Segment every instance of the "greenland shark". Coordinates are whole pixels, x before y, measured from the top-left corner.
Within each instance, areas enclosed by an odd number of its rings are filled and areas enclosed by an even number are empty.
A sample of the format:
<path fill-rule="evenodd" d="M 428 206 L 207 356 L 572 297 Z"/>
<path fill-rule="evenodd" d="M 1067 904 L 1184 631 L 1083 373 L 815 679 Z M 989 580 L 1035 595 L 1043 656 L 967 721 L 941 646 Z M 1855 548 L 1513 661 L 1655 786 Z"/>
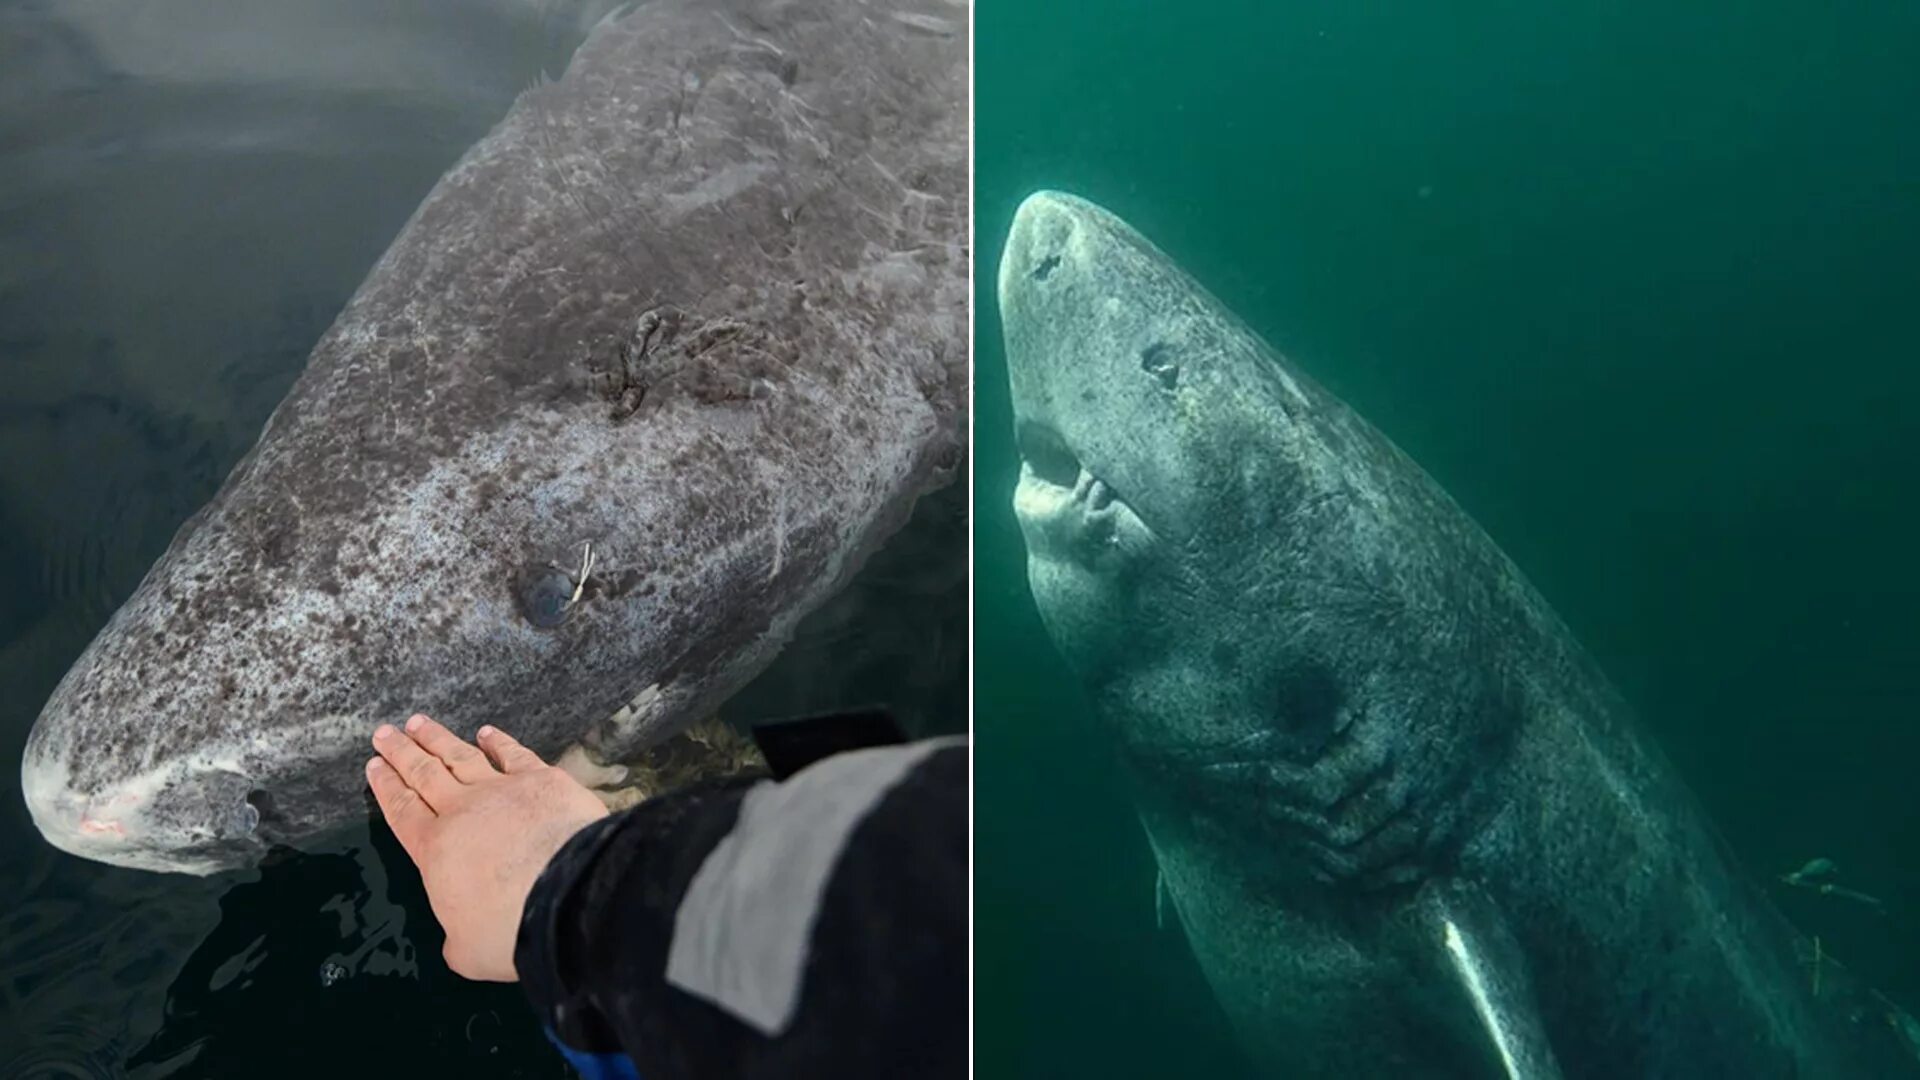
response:
<path fill-rule="evenodd" d="M 1667 764 L 1637 730 L 1624 702 L 1516 567 L 1415 462 L 1261 339 L 1137 232 L 1088 201 L 1043 191 L 1019 207 L 999 265 L 998 291 L 1022 467 L 1014 501 L 1029 553 L 1030 588 L 1052 640 L 1085 685 L 1101 731 L 1122 758 L 1171 908 L 1249 1057 L 1271 1075 L 1330 1077 L 1868 1077 L 1920 1075 L 1905 1039 L 1912 1022 L 1886 999 L 1828 969 L 1752 884 Z"/>
<path fill-rule="evenodd" d="M 495 723 L 547 755 L 579 742 L 613 759 L 654 745 L 698 720 L 770 662 L 796 623 L 843 585 L 929 491 L 951 480 L 963 458 L 968 327 L 967 8 L 954 0 L 805 4 L 774 0 L 658 0 L 596 26 L 557 81 L 535 86 L 438 182 L 312 352 L 305 370 L 214 498 L 194 516 L 53 692 L 34 726 L 21 764 L 24 795 L 42 835 L 71 853 L 122 866 L 200 874 L 249 864 L 275 844 L 297 845 L 366 812 L 362 766 L 373 727 L 425 710 L 464 734 Z"/>

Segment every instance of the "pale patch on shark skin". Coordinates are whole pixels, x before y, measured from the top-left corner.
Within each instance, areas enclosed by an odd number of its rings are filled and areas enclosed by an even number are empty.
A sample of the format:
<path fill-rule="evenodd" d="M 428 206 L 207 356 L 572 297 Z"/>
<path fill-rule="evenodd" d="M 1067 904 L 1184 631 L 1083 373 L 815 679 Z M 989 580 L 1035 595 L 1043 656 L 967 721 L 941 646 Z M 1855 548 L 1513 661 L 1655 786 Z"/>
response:
<path fill-rule="evenodd" d="M 776 578 L 783 566 L 787 550 L 787 509 L 784 491 L 776 493 L 775 509 L 774 552 L 768 575 L 770 581 Z"/>
<path fill-rule="evenodd" d="M 770 167 L 759 163 L 732 167 L 704 178 L 690 190 L 665 194 L 662 198 L 667 219 L 672 220 L 725 201 L 759 183 Z"/>
<path fill-rule="evenodd" d="M 921 31 L 942 36 L 954 36 L 964 31 L 964 24 L 930 15 L 901 12 L 895 12 L 891 17 L 896 21 Z"/>

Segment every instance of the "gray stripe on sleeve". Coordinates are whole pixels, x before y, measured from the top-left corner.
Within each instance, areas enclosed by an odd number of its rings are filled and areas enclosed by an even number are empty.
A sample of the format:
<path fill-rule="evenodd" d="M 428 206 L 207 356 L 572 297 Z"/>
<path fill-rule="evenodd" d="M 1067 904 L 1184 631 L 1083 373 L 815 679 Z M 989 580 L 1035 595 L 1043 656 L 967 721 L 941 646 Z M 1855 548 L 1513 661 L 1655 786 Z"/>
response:
<path fill-rule="evenodd" d="M 809 766 L 782 783 L 763 782 L 745 793 L 734 829 L 716 845 L 698 869 L 676 913 L 665 976 L 670 984 L 722 1007 L 767 1036 L 780 1035 L 796 1011 L 810 940 L 825 886 L 853 830 L 888 791 L 934 751 L 966 743 L 962 736 L 840 753 Z"/>

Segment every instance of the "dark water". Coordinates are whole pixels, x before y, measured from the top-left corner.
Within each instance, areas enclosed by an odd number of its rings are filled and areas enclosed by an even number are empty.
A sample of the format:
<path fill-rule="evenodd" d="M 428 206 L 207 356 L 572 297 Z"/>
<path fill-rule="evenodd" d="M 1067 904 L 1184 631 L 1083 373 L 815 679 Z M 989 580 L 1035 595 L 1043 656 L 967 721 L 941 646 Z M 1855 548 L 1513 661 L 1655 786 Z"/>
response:
<path fill-rule="evenodd" d="M 185 0 L 162 4 L 0 0 L 0 1077 L 474 1076 L 561 1077 L 569 1073 L 532 1024 L 516 988 L 468 984 L 449 973 L 416 874 L 383 827 L 352 829 L 310 854 L 287 854 L 259 870 L 202 880 L 113 869 L 50 849 L 32 828 L 17 789 L 17 764 L 30 724 L 58 678 L 254 438 L 317 339 L 434 181 L 541 72 L 556 73 L 605 5 L 534 0 Z M 965 491 L 932 497 L 846 594 L 805 622 L 785 657 L 722 712 L 735 723 L 858 702 L 891 701 L 914 732 L 953 732 L 966 727 Z"/>
<path fill-rule="evenodd" d="M 1771 876 L 1818 854 L 1836 859 L 1852 886 L 1887 899 L 1886 919 L 1840 901 L 1781 892 L 1782 907 L 1838 957 L 1911 1007 L 1920 1004 L 1920 615 L 1915 465 L 1920 459 L 1920 125 L 1920 8 L 1910 4 L 1277 4 L 1051 3 L 981 0 L 977 12 L 977 789 L 977 1052 L 981 1076 L 1235 1075 L 1246 1070 L 1176 927 L 1155 931 L 1152 862 L 1099 739 L 1033 614 L 1010 500 L 1016 471 L 991 275 L 1016 202 L 1035 187 L 1063 187 L 1107 205 L 1155 240 L 1272 341 L 1387 432 L 1439 479 L 1525 569 L 1628 696 L 1750 869 Z"/>

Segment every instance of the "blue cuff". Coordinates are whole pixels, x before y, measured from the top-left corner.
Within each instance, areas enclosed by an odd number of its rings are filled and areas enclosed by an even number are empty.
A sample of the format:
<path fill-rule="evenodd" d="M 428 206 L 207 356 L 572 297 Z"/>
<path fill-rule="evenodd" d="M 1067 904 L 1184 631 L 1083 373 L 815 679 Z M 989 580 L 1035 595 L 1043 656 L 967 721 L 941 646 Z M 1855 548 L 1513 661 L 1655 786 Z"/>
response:
<path fill-rule="evenodd" d="M 575 1049 L 567 1045 L 549 1028 L 543 1028 L 547 1037 L 584 1080 L 639 1080 L 637 1069 L 629 1057 L 619 1052 L 591 1053 Z"/>

